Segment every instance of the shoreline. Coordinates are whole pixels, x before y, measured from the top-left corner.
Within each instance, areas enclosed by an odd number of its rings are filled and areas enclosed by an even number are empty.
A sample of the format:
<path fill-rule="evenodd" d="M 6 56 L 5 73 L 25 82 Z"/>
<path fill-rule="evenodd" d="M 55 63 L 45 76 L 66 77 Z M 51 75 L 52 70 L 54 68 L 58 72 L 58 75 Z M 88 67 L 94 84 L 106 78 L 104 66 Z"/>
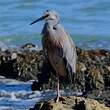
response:
<path fill-rule="evenodd" d="M 23 81 L 25 82 L 31 80 L 35 80 L 32 85 L 31 87 L 32 91 L 39 90 L 51 89 L 55 89 L 55 84 L 56 78 L 54 74 L 54 72 L 51 67 L 46 61 L 42 50 L 38 49 L 34 44 L 30 43 L 29 43 L 22 46 L 18 49 L 9 49 L 4 51 L 0 50 L 0 75 L 1 75 L 7 78 L 15 79 L 19 81 Z M 85 93 L 83 95 L 83 97 L 85 97 L 92 98 L 96 100 L 101 101 L 110 107 L 110 98 L 109 94 L 110 90 L 110 51 L 102 49 L 90 50 L 84 50 L 80 48 L 77 48 L 77 53 L 78 57 L 77 62 L 77 71 L 75 79 L 75 89 L 73 83 L 71 86 L 73 89 L 73 91 L 77 91 Z M 62 84 L 61 82 L 61 89 L 67 89 L 69 86 L 65 83 L 64 79 Z M 61 81 L 62 83 L 62 78 Z"/>

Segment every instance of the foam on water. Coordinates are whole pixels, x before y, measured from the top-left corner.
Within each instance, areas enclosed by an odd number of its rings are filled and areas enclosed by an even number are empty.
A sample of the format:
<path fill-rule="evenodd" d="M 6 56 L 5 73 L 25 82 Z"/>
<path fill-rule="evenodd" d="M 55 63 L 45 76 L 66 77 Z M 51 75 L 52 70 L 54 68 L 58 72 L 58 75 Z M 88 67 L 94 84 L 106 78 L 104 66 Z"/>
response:
<path fill-rule="evenodd" d="M 31 81 L 29 82 L 20 82 L 18 81 L 9 79 L 1 78 L 2 79 L 6 80 L 4 81 L 2 83 L 2 81 L 1 79 L 2 85 L 1 83 L 0 86 L 0 110 L 27 110 L 35 105 L 35 103 L 41 100 L 47 100 L 53 98 L 55 98 L 57 93 L 56 92 L 55 90 L 51 90 L 39 91 L 31 91 L 30 87 L 32 83 Z M 70 95 L 80 95 L 83 93 L 80 93 L 65 91 L 62 90 L 60 91 L 63 96 Z M 15 81 L 15 83 L 13 82 Z M 7 81 L 8 80 L 8 83 Z M 6 84 L 5 82 L 6 81 Z"/>
<path fill-rule="evenodd" d="M 79 47 L 83 48 L 84 49 L 103 49 L 110 50 L 110 40 L 106 40 L 102 39 L 104 40 L 93 41 L 89 41 L 81 42 L 78 43 Z"/>
<path fill-rule="evenodd" d="M 0 109 L 2 106 L 14 108 L 12 109 L 15 110 L 22 109 L 20 110 L 29 109 L 32 105 L 33 107 L 35 103 L 41 99 L 41 96 L 39 95 L 40 93 L 39 92 L 35 93 L 31 91 L 27 92 L 26 90 L 22 91 L 14 92 L 14 90 L 11 91 L 11 92 L 3 90 L 1 91 L 0 92 Z"/>

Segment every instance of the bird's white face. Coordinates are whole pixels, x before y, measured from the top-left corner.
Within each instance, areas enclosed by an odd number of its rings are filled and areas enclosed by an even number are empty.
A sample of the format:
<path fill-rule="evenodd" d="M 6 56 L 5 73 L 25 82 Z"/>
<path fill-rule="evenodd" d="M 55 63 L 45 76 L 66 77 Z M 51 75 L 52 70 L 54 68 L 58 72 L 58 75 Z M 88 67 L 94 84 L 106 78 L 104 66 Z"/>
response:
<path fill-rule="evenodd" d="M 46 10 L 43 15 L 46 16 L 46 15 L 48 16 L 44 19 L 45 21 L 50 20 L 59 20 L 59 16 L 58 13 L 57 13 L 54 11 Z"/>
<path fill-rule="evenodd" d="M 48 21 L 49 20 L 53 20 L 54 22 L 58 22 L 60 19 L 58 13 L 54 11 L 46 10 L 43 15 L 44 16 L 42 16 L 36 20 L 29 24 L 31 25 L 35 23 L 43 20 Z"/>

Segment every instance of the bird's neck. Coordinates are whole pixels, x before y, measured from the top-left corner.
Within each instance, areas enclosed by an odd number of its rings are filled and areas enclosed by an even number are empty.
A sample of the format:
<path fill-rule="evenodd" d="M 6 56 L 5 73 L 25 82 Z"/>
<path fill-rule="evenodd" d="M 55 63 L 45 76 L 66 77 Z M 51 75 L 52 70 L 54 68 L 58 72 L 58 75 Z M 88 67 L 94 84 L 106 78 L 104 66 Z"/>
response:
<path fill-rule="evenodd" d="M 41 34 L 46 35 L 47 33 L 48 32 L 52 32 L 50 33 L 54 32 L 54 30 L 59 23 L 58 21 L 51 20 L 47 20 L 49 21 L 46 21 Z"/>

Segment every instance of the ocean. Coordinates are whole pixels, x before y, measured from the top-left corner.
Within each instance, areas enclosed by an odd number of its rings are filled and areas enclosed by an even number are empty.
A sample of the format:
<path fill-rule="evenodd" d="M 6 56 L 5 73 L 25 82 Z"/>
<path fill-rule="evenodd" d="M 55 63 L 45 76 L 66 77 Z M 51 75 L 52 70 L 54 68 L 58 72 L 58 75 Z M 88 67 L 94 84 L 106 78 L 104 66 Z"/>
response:
<path fill-rule="evenodd" d="M 78 46 L 85 49 L 106 49 L 110 50 L 110 0 L 68 0 L 16 0 L 0 0 L 0 48 L 7 48 L 17 47 L 22 45 L 26 43 L 33 43 L 41 47 L 41 38 L 42 36 L 40 35 L 44 22 L 40 22 L 34 25 L 30 26 L 29 24 L 35 19 L 40 17 L 45 10 L 49 9 L 57 11 L 60 15 L 61 18 L 60 23 L 64 26 L 65 30 L 69 33 L 76 44 Z M 33 82 L 21 82 L 10 79 L 0 78 L 0 110 L 27 110 L 31 107 L 33 107 L 35 103 L 43 98 L 51 97 L 51 96 L 48 95 L 51 94 L 51 90 L 43 91 L 39 92 L 41 91 L 32 92 L 30 87 L 32 83 Z M 52 91 L 52 97 L 56 94 L 56 93 Z"/>
<path fill-rule="evenodd" d="M 0 41 L 9 47 L 18 46 L 20 46 L 25 43 L 33 43 L 39 46 L 40 48 L 41 44 L 41 36 L 40 34 L 44 23 L 40 22 L 34 25 L 30 26 L 29 24 L 34 20 L 41 16 L 44 11 L 48 9 L 54 10 L 58 12 L 60 14 L 60 18 L 61 18 L 60 22 L 64 27 L 66 31 L 70 34 L 76 44 L 77 45 L 87 49 L 96 48 L 102 48 L 109 49 L 110 47 L 110 43 L 109 45 L 110 39 L 110 1 L 108 0 L 91 0 L 93 1 L 85 0 L 68 0 L 70 1 L 65 0 L 61 1 L 53 0 L 25 0 L 10 0 L 4 1 L 6 0 L 0 0 Z"/>

